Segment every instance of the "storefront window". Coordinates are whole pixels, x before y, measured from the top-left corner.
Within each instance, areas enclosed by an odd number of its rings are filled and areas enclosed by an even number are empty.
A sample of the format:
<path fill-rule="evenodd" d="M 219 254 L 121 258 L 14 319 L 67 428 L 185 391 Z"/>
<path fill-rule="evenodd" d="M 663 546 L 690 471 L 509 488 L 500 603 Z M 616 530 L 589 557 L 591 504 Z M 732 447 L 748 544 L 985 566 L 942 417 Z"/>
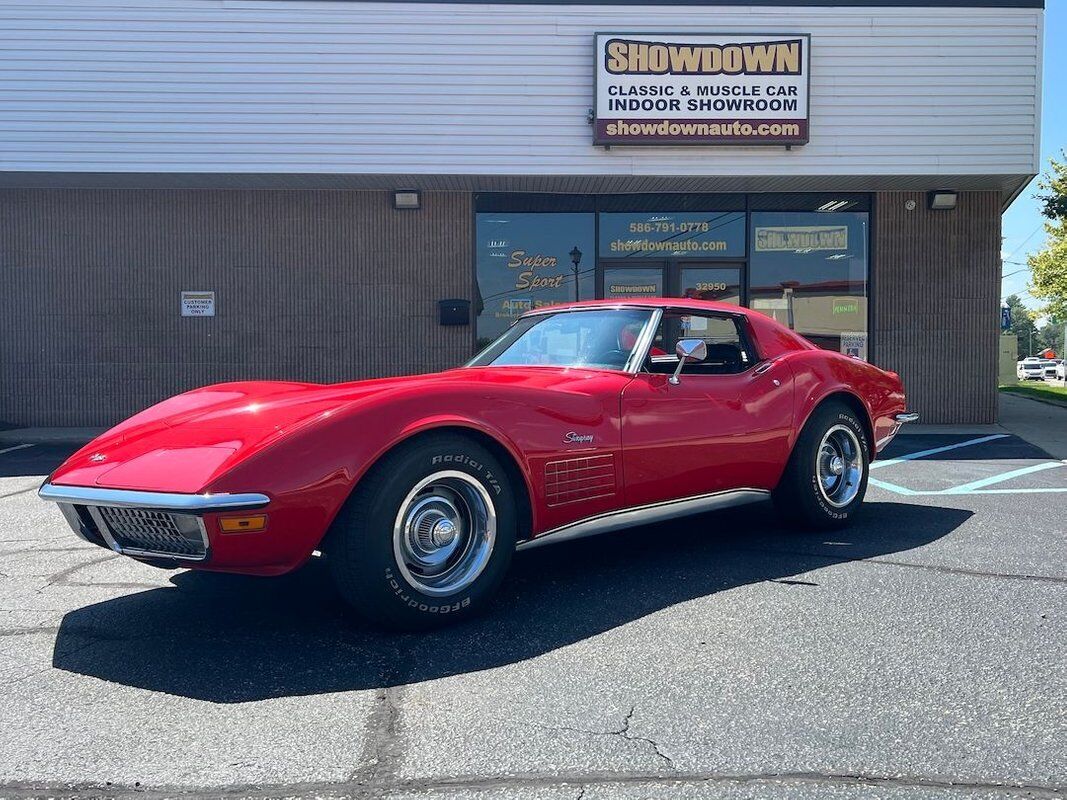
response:
<path fill-rule="evenodd" d="M 601 213 L 600 218 L 600 255 L 602 259 L 675 258 L 743 257 L 745 250 L 745 214 L 741 212 L 660 211 L 647 213 Z"/>
<path fill-rule="evenodd" d="M 477 266 L 477 295 L 475 300 L 479 349 L 503 333 L 521 314 L 534 308 L 582 299 L 590 299 L 594 297 L 595 247 L 595 219 L 593 213 L 477 213 L 476 218 Z"/>
<path fill-rule="evenodd" d="M 752 212 L 751 219 L 749 273 L 749 305 L 791 327 L 820 347 L 867 358 L 868 232 L 868 213 Z"/>

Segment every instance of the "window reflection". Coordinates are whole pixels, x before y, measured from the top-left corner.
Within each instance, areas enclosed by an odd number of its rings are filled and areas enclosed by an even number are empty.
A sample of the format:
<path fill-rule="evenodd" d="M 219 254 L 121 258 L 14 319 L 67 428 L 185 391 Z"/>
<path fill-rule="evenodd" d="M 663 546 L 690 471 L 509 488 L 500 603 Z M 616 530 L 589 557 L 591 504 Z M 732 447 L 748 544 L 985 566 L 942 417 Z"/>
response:
<path fill-rule="evenodd" d="M 751 216 L 750 289 L 750 306 L 777 319 L 821 347 L 867 358 L 867 336 L 868 214 L 861 213 L 755 212 Z"/>
<path fill-rule="evenodd" d="M 594 215 L 590 213 L 478 213 L 476 217 L 477 275 L 475 306 L 479 348 L 496 338 L 522 314 L 531 309 L 594 297 L 595 233 Z M 577 292 L 575 285 L 575 259 L 578 273 Z"/>

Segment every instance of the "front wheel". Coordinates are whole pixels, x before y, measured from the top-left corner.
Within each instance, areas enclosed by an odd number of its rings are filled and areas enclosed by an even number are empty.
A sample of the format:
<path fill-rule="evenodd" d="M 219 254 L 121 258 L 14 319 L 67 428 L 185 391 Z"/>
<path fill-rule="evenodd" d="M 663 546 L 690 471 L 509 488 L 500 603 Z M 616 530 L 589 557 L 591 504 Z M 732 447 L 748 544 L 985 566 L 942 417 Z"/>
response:
<path fill-rule="evenodd" d="M 865 427 L 852 409 L 843 403 L 831 401 L 816 409 L 801 432 L 781 480 L 774 493 L 775 505 L 784 515 L 806 527 L 819 529 L 836 528 L 847 525 L 860 507 L 867 487 L 870 453 Z"/>
<path fill-rule="evenodd" d="M 385 456 L 359 484 L 330 531 L 325 554 L 340 593 L 362 616 L 385 628 L 424 629 L 455 621 L 480 610 L 498 586 L 510 562 L 516 539 L 515 501 L 504 470 L 495 457 L 479 444 L 458 435 L 430 434 Z"/>

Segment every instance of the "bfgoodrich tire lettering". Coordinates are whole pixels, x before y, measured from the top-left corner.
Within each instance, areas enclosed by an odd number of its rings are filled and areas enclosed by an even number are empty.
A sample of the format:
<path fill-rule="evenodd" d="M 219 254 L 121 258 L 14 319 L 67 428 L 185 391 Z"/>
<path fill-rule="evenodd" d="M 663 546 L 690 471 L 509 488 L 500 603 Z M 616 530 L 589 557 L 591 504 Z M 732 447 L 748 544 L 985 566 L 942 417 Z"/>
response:
<path fill-rule="evenodd" d="M 851 408 L 842 402 L 831 400 L 818 407 L 809 419 L 799 436 L 781 480 L 773 495 L 776 506 L 782 515 L 805 527 L 820 529 L 843 527 L 849 523 L 862 504 L 867 485 L 870 455 L 870 446 L 864 425 Z"/>
<path fill-rule="evenodd" d="M 516 524 L 514 497 L 504 469 L 490 452 L 473 440 L 450 434 L 429 434 L 386 455 L 357 486 L 335 522 L 325 544 L 325 555 L 340 593 L 355 610 L 372 622 L 388 628 L 419 629 L 447 624 L 481 610 L 504 576 L 515 546 Z"/>

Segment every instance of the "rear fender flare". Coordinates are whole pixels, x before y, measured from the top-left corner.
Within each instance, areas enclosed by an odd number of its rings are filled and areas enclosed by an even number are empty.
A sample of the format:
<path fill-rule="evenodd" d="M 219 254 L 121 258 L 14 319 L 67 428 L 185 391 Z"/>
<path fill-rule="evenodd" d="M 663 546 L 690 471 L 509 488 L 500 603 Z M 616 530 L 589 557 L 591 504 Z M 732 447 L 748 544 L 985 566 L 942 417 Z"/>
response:
<path fill-rule="evenodd" d="M 845 385 L 824 387 L 819 393 L 811 393 L 797 409 L 796 415 L 797 423 L 794 432 L 794 438 L 790 448 L 791 452 L 797 441 L 801 432 L 817 409 L 826 402 L 838 399 L 851 407 L 860 414 L 860 419 L 868 439 L 869 457 L 873 461 L 875 454 L 875 438 L 873 421 L 871 411 L 866 402 L 855 392 Z"/>

